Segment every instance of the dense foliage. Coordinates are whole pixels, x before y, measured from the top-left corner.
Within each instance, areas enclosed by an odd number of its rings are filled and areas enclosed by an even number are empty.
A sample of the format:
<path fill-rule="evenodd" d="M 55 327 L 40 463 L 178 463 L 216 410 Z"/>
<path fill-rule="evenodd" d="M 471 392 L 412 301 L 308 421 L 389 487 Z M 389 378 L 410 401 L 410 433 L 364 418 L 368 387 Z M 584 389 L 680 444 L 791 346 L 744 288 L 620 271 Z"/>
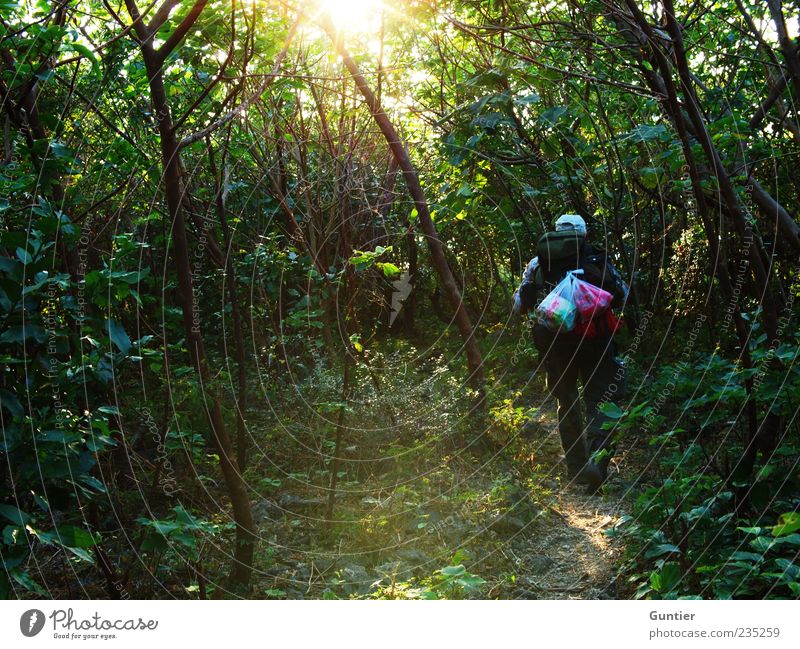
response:
<path fill-rule="evenodd" d="M 419 597 L 512 596 L 516 573 L 490 576 L 480 551 L 501 544 L 504 514 L 532 535 L 547 522 L 547 509 L 518 505 L 546 499 L 550 489 L 543 457 L 517 434 L 545 397 L 528 332 L 511 313 L 511 295 L 540 235 L 564 212 L 579 213 L 633 288 L 618 346 L 630 369 L 628 399 L 606 405 L 619 443 L 624 490 L 606 493 L 632 509 L 609 533 L 624 543 L 619 596 L 798 597 L 800 522 L 798 326 L 800 29 L 796 4 L 758 1 L 511 0 L 259 1 L 0 0 L 0 97 L 4 132 L 0 175 L 0 597 L 326 596 Z M 402 555 L 405 566 L 389 566 L 373 589 L 351 586 L 369 579 L 352 559 L 363 555 L 376 564 Z M 488 545 L 453 523 L 455 513 L 494 535 Z M 279 565 L 294 565 L 291 579 L 277 579 Z"/>

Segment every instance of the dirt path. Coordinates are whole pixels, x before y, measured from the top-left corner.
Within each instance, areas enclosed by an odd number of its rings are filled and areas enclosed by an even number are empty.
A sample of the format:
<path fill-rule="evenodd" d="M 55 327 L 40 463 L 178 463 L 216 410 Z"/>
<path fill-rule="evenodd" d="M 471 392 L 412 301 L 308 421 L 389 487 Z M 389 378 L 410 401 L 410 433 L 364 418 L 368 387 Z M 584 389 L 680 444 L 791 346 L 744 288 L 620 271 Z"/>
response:
<path fill-rule="evenodd" d="M 618 469 L 612 462 L 610 480 L 602 495 L 587 495 L 583 486 L 568 483 L 563 466 L 557 465 L 561 454 L 555 414 L 551 411 L 542 414 L 536 423 L 534 434 L 528 443 L 535 455 L 554 466 L 551 497 L 543 502 L 549 513 L 546 524 L 538 527 L 535 534 L 525 535 L 511 543 L 522 576 L 519 580 L 519 597 L 546 599 L 604 599 L 616 597 L 617 562 L 621 551 L 621 545 L 605 534 L 627 513 L 628 503 L 618 496 L 622 491 L 616 473 Z"/>
<path fill-rule="evenodd" d="M 510 599 L 607 599 L 619 596 L 616 585 L 621 545 L 604 533 L 628 512 L 622 482 L 613 463 L 610 480 L 600 495 L 587 495 L 583 486 L 570 484 L 565 474 L 554 411 L 546 406 L 525 440 L 483 465 L 478 457 L 447 458 L 427 474 L 427 483 L 416 489 L 391 483 L 392 478 L 403 477 L 413 468 L 403 467 L 395 474 L 376 476 L 358 485 L 362 490 L 349 496 L 343 492 L 337 501 L 338 527 L 333 534 L 321 525 L 324 500 L 320 491 L 283 489 L 254 508 L 263 534 L 273 546 L 259 581 L 261 591 L 291 598 L 328 597 L 373 597 L 378 587 L 403 582 L 412 587 L 430 587 L 445 566 L 462 563 L 486 584 L 479 591 L 463 592 L 459 596 Z M 623 476 L 632 469 L 621 466 Z"/>

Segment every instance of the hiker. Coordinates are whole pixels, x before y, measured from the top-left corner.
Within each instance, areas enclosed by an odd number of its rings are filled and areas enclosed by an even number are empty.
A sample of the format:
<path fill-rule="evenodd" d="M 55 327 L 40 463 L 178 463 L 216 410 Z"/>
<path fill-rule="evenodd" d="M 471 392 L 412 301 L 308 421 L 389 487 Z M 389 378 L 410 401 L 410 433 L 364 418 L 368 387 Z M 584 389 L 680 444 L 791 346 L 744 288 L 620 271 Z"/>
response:
<path fill-rule="evenodd" d="M 548 391 L 557 399 L 559 431 L 570 479 L 585 484 L 593 494 L 605 482 L 612 449 L 610 432 L 601 427 L 608 419 L 598 408 L 603 402 L 616 400 L 623 395 L 625 383 L 625 367 L 615 358 L 613 336 L 620 323 L 612 309 L 623 307 L 628 297 L 628 287 L 604 253 L 596 251 L 586 240 L 587 228 L 583 218 L 575 214 L 564 214 L 555 221 L 555 231 L 544 234 L 538 242 L 536 255 L 527 266 L 521 285 L 514 296 L 516 312 L 524 314 L 531 310 L 572 270 L 581 269 L 580 278 L 612 294 L 611 307 L 595 315 L 589 323 L 581 323 L 571 331 L 552 331 L 538 323 L 534 326 L 534 341 L 546 373 Z M 578 380 L 582 385 L 587 417 L 586 432 L 584 436 Z"/>

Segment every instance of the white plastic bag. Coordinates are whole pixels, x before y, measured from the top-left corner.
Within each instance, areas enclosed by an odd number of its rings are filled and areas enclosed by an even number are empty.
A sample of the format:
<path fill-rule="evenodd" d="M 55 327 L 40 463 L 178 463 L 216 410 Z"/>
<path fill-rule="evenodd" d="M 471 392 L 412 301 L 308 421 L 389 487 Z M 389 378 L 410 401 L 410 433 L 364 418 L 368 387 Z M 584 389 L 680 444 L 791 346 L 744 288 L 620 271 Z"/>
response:
<path fill-rule="evenodd" d="M 607 311 L 613 299 L 612 294 L 579 278 L 578 275 L 582 273 L 582 269 L 577 269 L 573 271 L 568 271 L 566 275 L 540 303 L 535 312 L 537 322 L 552 331 L 569 332 L 574 330 L 576 325 L 589 323 L 594 317 Z"/>
<path fill-rule="evenodd" d="M 572 272 L 568 273 L 543 300 L 537 306 L 535 314 L 537 322 L 551 331 L 561 331 L 568 332 L 574 329 L 578 315 L 578 311 L 573 299 L 574 283 L 576 279 Z"/>

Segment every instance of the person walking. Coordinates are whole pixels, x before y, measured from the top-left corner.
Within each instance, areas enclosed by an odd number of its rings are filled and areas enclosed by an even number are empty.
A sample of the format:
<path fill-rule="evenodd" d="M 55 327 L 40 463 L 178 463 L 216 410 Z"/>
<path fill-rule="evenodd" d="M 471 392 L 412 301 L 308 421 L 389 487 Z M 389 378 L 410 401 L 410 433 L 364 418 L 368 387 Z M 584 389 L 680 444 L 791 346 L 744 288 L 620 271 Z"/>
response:
<path fill-rule="evenodd" d="M 615 358 L 614 334 L 621 323 L 612 310 L 624 308 L 630 290 L 604 252 L 595 250 L 586 240 L 587 228 L 584 218 L 575 214 L 564 214 L 555 221 L 555 231 L 544 234 L 538 242 L 536 255 L 527 266 L 521 284 L 514 296 L 514 310 L 524 315 L 535 308 L 540 300 L 560 282 L 569 271 L 581 270 L 580 278 L 612 294 L 613 299 L 609 308 L 595 315 L 590 322 L 580 324 L 570 331 L 552 331 L 538 322 L 534 327 L 534 342 L 546 374 L 547 388 L 557 401 L 559 431 L 569 477 L 587 486 L 590 492 L 596 492 L 607 479 L 609 462 L 613 451 L 610 431 L 602 427 L 610 419 L 599 409 L 603 403 L 623 397 L 625 386 L 625 366 Z M 586 412 L 586 424 L 584 428 L 581 408 L 580 381 Z"/>

